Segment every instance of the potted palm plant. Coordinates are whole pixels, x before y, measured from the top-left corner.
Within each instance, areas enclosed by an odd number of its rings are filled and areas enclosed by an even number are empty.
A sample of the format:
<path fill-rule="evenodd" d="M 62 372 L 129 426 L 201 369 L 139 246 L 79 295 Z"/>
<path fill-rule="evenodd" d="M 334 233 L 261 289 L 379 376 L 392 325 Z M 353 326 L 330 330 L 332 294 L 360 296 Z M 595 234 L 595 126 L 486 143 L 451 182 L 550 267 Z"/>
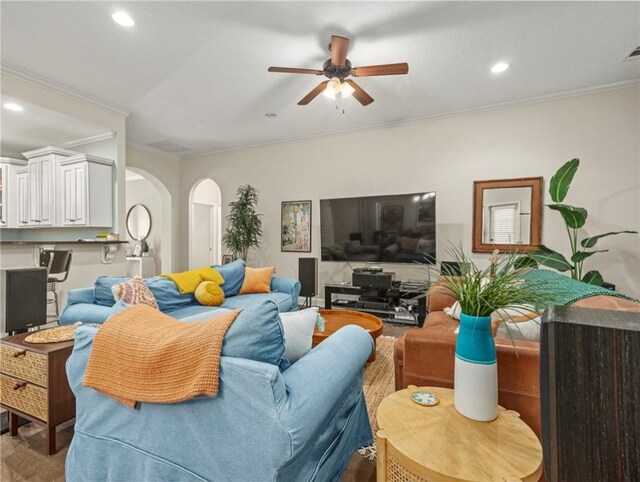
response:
<path fill-rule="evenodd" d="M 230 211 L 226 218 L 227 224 L 223 238 L 223 242 L 235 257 L 239 257 L 246 261 L 249 249 L 253 247 L 259 247 L 261 243 L 262 231 L 262 225 L 261 214 L 256 213 L 256 209 L 259 198 L 257 189 L 250 185 L 239 186 L 236 193 L 237 197 L 235 201 L 229 203 Z"/>
<path fill-rule="evenodd" d="M 531 268 L 523 267 L 516 252 L 499 256 L 496 250 L 489 266 L 481 270 L 460 248 L 453 248 L 449 252 L 460 265 L 460 275 L 444 277 L 444 288 L 459 301 L 461 309 L 459 332 L 457 337 L 455 353 L 454 395 L 455 408 L 463 415 L 474 420 L 487 421 L 494 420 L 497 416 L 498 397 L 496 349 L 491 328 L 492 312 L 503 318 L 510 318 L 505 313 L 507 308 L 511 312 L 524 314 L 530 313 L 533 307 L 544 307 L 551 303 L 553 296 L 552 290 L 540 283 L 525 282 L 524 276 Z"/>

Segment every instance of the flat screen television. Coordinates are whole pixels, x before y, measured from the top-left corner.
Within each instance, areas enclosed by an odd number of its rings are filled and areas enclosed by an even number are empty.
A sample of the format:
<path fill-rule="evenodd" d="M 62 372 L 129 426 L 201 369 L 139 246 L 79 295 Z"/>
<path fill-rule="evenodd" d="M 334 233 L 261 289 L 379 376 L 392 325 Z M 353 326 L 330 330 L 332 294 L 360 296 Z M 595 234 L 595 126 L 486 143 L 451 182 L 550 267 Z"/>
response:
<path fill-rule="evenodd" d="M 434 264 L 436 254 L 436 192 L 422 192 L 418 193 L 320 200 L 321 238 L 321 260 L 326 261 L 339 261 L 381 263 L 415 263 Z"/>

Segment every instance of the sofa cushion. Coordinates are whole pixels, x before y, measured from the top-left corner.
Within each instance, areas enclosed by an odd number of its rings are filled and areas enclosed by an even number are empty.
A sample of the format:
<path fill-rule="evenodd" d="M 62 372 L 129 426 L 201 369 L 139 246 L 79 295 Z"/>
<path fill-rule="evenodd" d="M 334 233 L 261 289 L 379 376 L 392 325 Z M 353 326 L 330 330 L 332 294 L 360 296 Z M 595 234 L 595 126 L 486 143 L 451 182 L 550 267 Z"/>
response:
<path fill-rule="evenodd" d="M 222 287 L 224 291 L 225 297 L 234 296 L 238 295 L 242 286 L 244 279 L 245 267 L 245 263 L 241 258 L 225 265 L 219 265 L 211 266 L 221 274 L 224 280 Z"/>
<path fill-rule="evenodd" d="M 282 312 L 291 311 L 293 307 L 293 301 L 290 294 L 277 292 L 273 292 L 269 293 L 250 294 L 234 296 L 230 298 L 226 298 L 222 306 L 229 309 L 246 308 L 267 301 L 273 301 L 277 306 L 279 311 Z"/>
<path fill-rule="evenodd" d="M 253 268 L 245 267 L 245 273 L 243 283 L 239 293 L 240 294 L 268 293 L 272 290 L 270 288 L 271 282 L 275 269 L 274 267 L 258 268 Z"/>
<path fill-rule="evenodd" d="M 290 362 L 294 363 L 311 350 L 314 330 L 318 319 L 319 313 L 317 307 L 312 307 L 307 309 L 293 312 L 281 313 L 280 318 L 284 329 L 285 337 L 285 355 Z"/>
<path fill-rule="evenodd" d="M 194 295 L 199 304 L 207 306 L 220 306 L 224 300 L 224 293 L 221 287 L 216 283 L 212 281 L 202 281 L 195 290 Z"/>
<path fill-rule="evenodd" d="M 169 279 L 160 277 L 151 278 L 145 279 L 145 282 L 154 296 L 158 304 L 160 310 L 164 312 L 168 312 L 191 305 L 196 303 L 195 299 L 193 294 L 181 294 L 178 289 L 175 283 Z"/>
<path fill-rule="evenodd" d="M 112 291 L 114 299 L 128 305 L 143 304 L 149 305 L 153 308 L 158 309 L 157 301 L 141 277 L 135 276 L 134 278 L 126 282 L 112 286 Z"/>
<path fill-rule="evenodd" d="M 96 304 L 109 307 L 113 306 L 116 300 L 113 295 L 112 288 L 115 285 L 127 282 L 132 278 L 128 277 L 103 276 L 99 276 L 94 283 L 95 289 L 95 296 Z"/>
<path fill-rule="evenodd" d="M 288 362 L 284 356 L 284 333 L 277 306 L 274 302 L 268 300 L 243 309 L 227 332 L 223 343 L 222 355 L 226 356 L 251 359 L 285 368 Z M 197 322 L 207 318 L 200 316 L 190 316 L 181 320 L 185 322 Z M 178 313 L 171 313 L 172 317 Z"/>
<path fill-rule="evenodd" d="M 164 313 L 179 320 L 189 322 L 200 321 L 212 318 L 225 311 L 229 311 L 229 309 L 218 306 L 206 306 L 198 304 L 195 304 L 183 307 Z"/>

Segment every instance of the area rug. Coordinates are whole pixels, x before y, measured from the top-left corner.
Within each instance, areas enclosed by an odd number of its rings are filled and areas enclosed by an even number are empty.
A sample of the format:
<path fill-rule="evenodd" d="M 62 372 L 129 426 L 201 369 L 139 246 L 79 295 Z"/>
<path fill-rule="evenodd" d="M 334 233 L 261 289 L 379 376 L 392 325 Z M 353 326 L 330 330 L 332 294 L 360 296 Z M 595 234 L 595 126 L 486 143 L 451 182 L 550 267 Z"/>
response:
<path fill-rule="evenodd" d="M 380 336 L 377 340 L 377 345 L 376 360 L 366 366 L 364 376 L 364 390 L 368 413 L 374 438 L 373 444 L 359 449 L 358 453 L 371 460 L 375 459 L 376 455 L 375 438 L 377 427 L 375 416 L 378 406 L 385 397 L 395 391 L 394 372 L 394 347 L 396 338 L 389 336 Z"/>

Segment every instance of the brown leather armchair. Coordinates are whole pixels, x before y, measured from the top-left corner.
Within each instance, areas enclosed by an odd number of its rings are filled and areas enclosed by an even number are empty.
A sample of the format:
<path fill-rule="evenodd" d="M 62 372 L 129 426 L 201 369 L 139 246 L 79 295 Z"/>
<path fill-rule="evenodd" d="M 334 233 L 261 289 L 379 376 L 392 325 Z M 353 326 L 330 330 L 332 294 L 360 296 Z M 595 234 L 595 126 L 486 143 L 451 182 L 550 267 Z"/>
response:
<path fill-rule="evenodd" d="M 455 299 L 448 295 L 441 286 L 436 285 L 429 290 L 429 313 L 422 328 L 408 329 L 403 336 L 398 339 L 395 346 L 395 377 L 396 391 L 405 388 L 409 385 L 424 386 L 435 386 L 453 388 L 455 344 L 456 338 L 454 331 L 458 325 L 457 320 L 452 319 L 443 312 L 444 308 L 454 305 Z M 515 345 L 510 339 L 495 338 L 498 368 L 499 403 L 506 408 L 519 412 L 521 417 L 540 438 L 540 372 L 539 342 L 515 341 Z M 579 301 L 574 305 L 586 308 L 632 311 L 640 311 L 640 305 L 620 298 L 599 295 Z"/>

